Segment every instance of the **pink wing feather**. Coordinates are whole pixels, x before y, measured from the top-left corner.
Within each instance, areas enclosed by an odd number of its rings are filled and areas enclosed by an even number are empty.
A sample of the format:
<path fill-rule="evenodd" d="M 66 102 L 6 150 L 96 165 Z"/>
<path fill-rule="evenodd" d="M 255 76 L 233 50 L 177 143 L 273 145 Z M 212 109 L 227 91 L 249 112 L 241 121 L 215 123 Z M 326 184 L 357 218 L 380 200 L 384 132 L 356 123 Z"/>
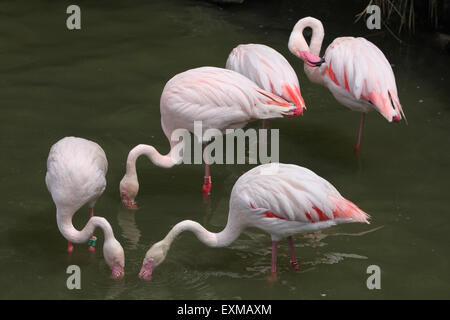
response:
<path fill-rule="evenodd" d="M 258 44 L 248 44 L 244 45 L 240 45 L 233 49 L 229 56 L 226 64 L 226 68 L 240 73 L 250 79 L 263 89 L 273 93 L 295 104 L 299 109 L 299 114 L 306 107 L 300 91 L 299 81 L 295 72 L 287 60 L 279 53 L 275 50 L 267 46 Z"/>
<path fill-rule="evenodd" d="M 334 40 L 327 49 L 324 56 L 326 63 L 320 68 L 325 77 L 325 81 L 330 90 L 334 92 L 341 89 L 340 95 L 345 89 L 357 102 L 366 102 L 370 108 L 370 104 L 378 111 L 389 121 L 399 121 L 402 117 L 405 117 L 398 97 L 395 79 L 391 66 L 381 50 L 372 43 L 363 38 L 343 37 Z"/>

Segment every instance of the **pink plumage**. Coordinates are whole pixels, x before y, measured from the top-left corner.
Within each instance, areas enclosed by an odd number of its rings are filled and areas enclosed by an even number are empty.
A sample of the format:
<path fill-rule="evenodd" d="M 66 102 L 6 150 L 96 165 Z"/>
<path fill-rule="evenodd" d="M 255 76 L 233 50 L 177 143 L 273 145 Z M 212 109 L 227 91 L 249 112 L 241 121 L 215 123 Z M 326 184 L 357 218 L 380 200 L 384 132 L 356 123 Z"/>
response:
<path fill-rule="evenodd" d="M 260 44 L 247 44 L 240 45 L 233 49 L 228 58 L 226 64 L 226 68 L 238 72 L 242 74 L 254 82 L 260 87 L 265 90 L 273 93 L 296 105 L 298 109 L 297 114 L 303 114 L 303 108 L 306 108 L 303 98 L 301 94 L 299 82 L 295 71 L 286 59 L 282 55 L 272 48 L 268 46 Z"/>

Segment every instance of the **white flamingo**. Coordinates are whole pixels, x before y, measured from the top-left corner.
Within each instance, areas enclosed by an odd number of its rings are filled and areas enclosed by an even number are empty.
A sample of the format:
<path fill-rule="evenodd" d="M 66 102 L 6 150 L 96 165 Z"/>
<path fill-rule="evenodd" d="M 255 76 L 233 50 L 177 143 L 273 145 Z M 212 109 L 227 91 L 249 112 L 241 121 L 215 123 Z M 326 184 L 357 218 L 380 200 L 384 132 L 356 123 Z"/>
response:
<path fill-rule="evenodd" d="M 290 251 L 291 261 L 294 268 L 298 269 L 298 264 L 294 251 L 293 242 L 291 236 L 295 234 L 322 229 L 341 223 L 358 222 L 368 223 L 369 216 L 350 201 L 343 198 L 340 194 L 331 184 L 308 169 L 295 165 L 270 163 L 256 167 L 242 175 L 235 184 L 230 195 L 228 222 L 225 228 L 219 233 L 213 233 L 208 231 L 197 222 L 185 220 L 175 225 L 162 241 L 155 243 L 146 253 L 139 277 L 146 280 L 150 279 L 154 268 L 163 262 L 175 238 L 184 231 L 192 231 L 202 243 L 211 247 L 224 247 L 232 243 L 246 227 L 256 227 L 265 231 L 271 235 L 273 243 L 272 248 L 272 259 L 271 272 L 273 277 L 276 273 L 276 254 L 278 243 L 282 238 L 287 237 Z"/>
<path fill-rule="evenodd" d="M 171 140 L 172 133 L 177 129 L 185 129 L 194 133 L 194 121 L 201 121 L 203 130 L 212 129 L 217 129 L 224 133 L 226 129 L 243 128 L 251 120 L 296 116 L 297 108 L 282 98 L 260 88 L 253 82 L 244 76 L 231 70 L 212 67 L 201 67 L 178 74 L 168 81 L 164 88 L 160 102 L 161 122 L 162 128 L 170 143 L 171 151 L 166 155 L 162 155 L 152 146 L 141 144 L 135 147 L 129 152 L 126 165 L 126 172 L 120 183 L 120 192 L 123 204 L 129 208 L 136 208 L 135 199 L 139 189 L 136 167 L 136 161 L 139 156 L 146 155 L 157 167 L 170 168 L 182 161 L 182 152 L 175 146 L 180 146 L 184 142 Z M 211 177 L 208 163 L 205 163 L 205 181 L 203 187 L 204 194 L 209 194 L 211 189 Z M 205 144 L 209 141 L 206 137 L 196 137 Z"/>
<path fill-rule="evenodd" d="M 65 137 L 52 146 L 47 161 L 46 184 L 56 206 L 57 225 L 61 233 L 69 242 L 68 251 L 72 252 L 73 248 L 72 243 L 87 243 L 97 227 L 101 228 L 104 233 L 103 253 L 106 262 L 112 270 L 111 277 L 115 279 L 124 277 L 124 252 L 122 246 L 115 238 L 111 226 L 104 217 L 93 216 L 93 209 L 96 201 L 104 191 L 106 186 L 107 159 L 103 150 L 98 144 L 82 138 L 70 137 Z M 86 204 L 90 206 L 91 218 L 81 231 L 76 230 L 72 223 L 72 218 L 76 211 Z"/>
<path fill-rule="evenodd" d="M 304 70 L 309 79 L 314 82 L 326 86 L 340 103 L 352 110 L 362 112 L 357 144 L 355 150 L 359 151 L 365 115 L 368 111 L 375 109 L 380 113 L 390 122 L 399 122 L 404 114 L 398 96 L 395 78 L 390 64 L 380 49 L 364 38 L 344 37 L 336 38 L 326 49 L 324 57 L 325 62 L 318 68 L 311 67 L 308 62 L 310 56 L 319 56 L 324 36 L 324 28 L 320 21 L 311 17 L 306 17 L 298 21 L 294 27 L 290 37 L 288 46 L 290 51 L 305 62 Z M 312 29 L 312 36 L 309 46 L 303 35 L 303 30 L 308 27 Z"/>

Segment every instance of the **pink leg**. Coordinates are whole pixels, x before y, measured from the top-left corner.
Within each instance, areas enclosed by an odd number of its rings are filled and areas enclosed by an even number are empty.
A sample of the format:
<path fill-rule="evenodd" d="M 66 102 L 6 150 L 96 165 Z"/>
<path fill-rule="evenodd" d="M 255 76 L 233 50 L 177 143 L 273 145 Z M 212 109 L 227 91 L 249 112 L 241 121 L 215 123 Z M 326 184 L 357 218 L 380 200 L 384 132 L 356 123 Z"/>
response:
<path fill-rule="evenodd" d="M 297 260 L 295 256 L 294 246 L 293 244 L 293 240 L 291 236 L 287 237 L 287 238 L 289 246 L 290 253 L 291 259 L 291 264 L 293 268 L 297 271 L 301 270 L 300 269 Z"/>
<path fill-rule="evenodd" d="M 95 250 L 95 246 L 90 245 L 89 247 L 89 251 L 92 252 L 96 251 Z M 90 217 L 92 218 L 94 215 L 94 209 L 92 208 L 90 208 Z M 91 236 L 90 240 L 94 240 L 97 239 L 93 236 Z"/>
<path fill-rule="evenodd" d="M 69 241 L 68 240 L 68 244 L 67 251 L 68 253 L 72 253 L 74 248 L 72 243 Z"/>
<path fill-rule="evenodd" d="M 269 283 L 271 283 L 272 284 L 275 280 L 276 282 L 276 271 L 277 253 L 278 242 L 273 240 L 272 248 L 272 259 L 271 270 L 271 274 L 268 279 Z"/>
<path fill-rule="evenodd" d="M 365 117 L 365 113 L 362 113 L 360 125 L 360 128 L 358 136 L 357 144 L 355 148 L 355 152 L 359 152 L 360 148 L 361 139 L 362 133 Z"/>
<path fill-rule="evenodd" d="M 212 184 L 210 172 L 210 165 L 207 163 L 205 163 L 205 172 L 203 189 L 203 193 L 206 198 L 208 195 L 209 197 L 212 186 Z M 204 143 L 204 147 L 206 147 L 208 143 Z"/>

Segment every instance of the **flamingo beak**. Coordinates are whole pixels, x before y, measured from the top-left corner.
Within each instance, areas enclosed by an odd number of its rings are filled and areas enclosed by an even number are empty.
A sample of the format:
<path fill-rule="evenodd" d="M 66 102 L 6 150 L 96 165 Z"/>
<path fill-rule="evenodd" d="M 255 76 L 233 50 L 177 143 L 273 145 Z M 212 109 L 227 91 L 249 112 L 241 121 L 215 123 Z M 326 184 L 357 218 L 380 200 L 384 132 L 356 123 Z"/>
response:
<path fill-rule="evenodd" d="M 128 209 L 133 210 L 137 210 L 138 208 L 137 203 L 129 198 L 125 193 L 122 193 L 121 196 L 122 204 Z"/>
<path fill-rule="evenodd" d="M 123 278 L 124 276 L 124 267 L 123 267 L 117 263 L 115 264 L 114 264 L 112 268 L 112 272 L 110 278 L 112 279 L 116 279 L 118 280 Z"/>
<path fill-rule="evenodd" d="M 393 122 L 395 122 L 397 123 L 401 121 L 401 116 L 400 115 L 396 115 L 392 118 Z"/>
<path fill-rule="evenodd" d="M 320 60 L 318 61 L 310 61 L 309 58 L 307 64 L 314 67 L 318 67 L 320 66 L 325 62 L 324 58 L 320 58 Z"/>
<path fill-rule="evenodd" d="M 147 262 L 143 264 L 138 276 L 139 276 L 139 278 L 146 281 L 150 281 L 152 278 L 153 266 L 153 262 L 151 261 L 147 261 Z"/>
<path fill-rule="evenodd" d="M 321 58 L 310 53 L 306 51 L 300 51 L 299 49 L 298 54 L 299 56 L 308 66 L 313 67 L 318 67 L 322 65 L 325 61 L 324 58 Z"/>

